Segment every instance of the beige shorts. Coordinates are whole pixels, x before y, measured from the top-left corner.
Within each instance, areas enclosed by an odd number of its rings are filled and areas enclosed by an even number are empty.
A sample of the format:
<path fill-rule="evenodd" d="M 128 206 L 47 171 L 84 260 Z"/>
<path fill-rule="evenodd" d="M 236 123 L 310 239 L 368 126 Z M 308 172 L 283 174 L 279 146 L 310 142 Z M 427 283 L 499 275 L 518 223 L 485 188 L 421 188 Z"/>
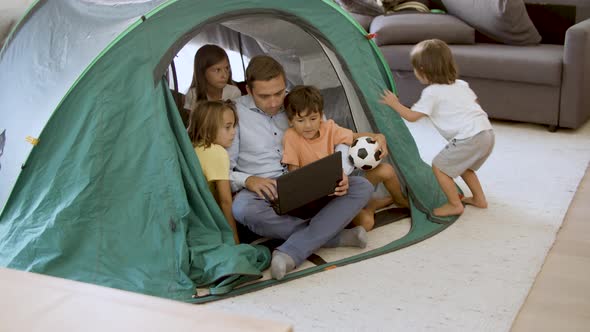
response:
<path fill-rule="evenodd" d="M 452 139 L 445 147 L 434 159 L 432 163 L 435 166 L 448 176 L 455 178 L 463 174 L 466 170 L 470 169 L 474 171 L 478 170 L 487 159 L 492 152 L 495 142 L 494 132 L 490 129 L 481 132 L 472 137 L 464 139 Z"/>

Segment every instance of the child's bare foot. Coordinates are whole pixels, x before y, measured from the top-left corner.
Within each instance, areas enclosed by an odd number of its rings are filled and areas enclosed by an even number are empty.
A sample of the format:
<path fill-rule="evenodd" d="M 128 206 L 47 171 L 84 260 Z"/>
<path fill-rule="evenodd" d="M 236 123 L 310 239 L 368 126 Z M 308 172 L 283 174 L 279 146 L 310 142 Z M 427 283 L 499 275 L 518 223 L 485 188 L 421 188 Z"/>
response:
<path fill-rule="evenodd" d="M 466 204 L 476 206 L 476 207 L 484 209 L 488 207 L 487 201 L 483 198 L 470 197 L 466 197 L 462 199 L 462 202 Z"/>
<path fill-rule="evenodd" d="M 370 231 L 374 226 L 375 221 L 374 216 L 374 211 L 372 211 L 366 208 L 363 208 L 352 221 L 355 226 L 362 226 L 365 230 L 366 231 Z"/>
<path fill-rule="evenodd" d="M 452 205 L 448 203 L 447 203 L 433 210 L 434 215 L 439 217 L 452 216 L 459 215 L 463 213 L 464 209 L 463 205 L 460 203 L 457 205 Z"/>

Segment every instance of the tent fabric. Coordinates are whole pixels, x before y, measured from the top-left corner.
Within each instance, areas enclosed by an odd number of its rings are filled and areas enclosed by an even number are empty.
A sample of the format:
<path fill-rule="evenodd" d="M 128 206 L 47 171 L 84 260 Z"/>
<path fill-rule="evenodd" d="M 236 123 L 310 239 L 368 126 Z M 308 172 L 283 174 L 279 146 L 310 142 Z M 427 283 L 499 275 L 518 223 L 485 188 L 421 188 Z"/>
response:
<path fill-rule="evenodd" d="M 134 25 L 142 15 L 161 4 L 164 0 L 137 1 L 41 0 L 35 2 L 17 25 L 6 41 L 0 54 L 0 102 L 1 117 L 0 127 L 7 129 L 7 147 L 1 160 L 2 172 L 0 179 L 0 209 L 4 207 L 21 169 L 33 147 L 23 138 L 30 136 L 38 139 L 45 125 L 64 96 L 83 72 L 100 53 L 123 32 Z"/>
<path fill-rule="evenodd" d="M 31 155 L 31 167 L 26 167 L 21 178 L 29 178 L 15 194 L 14 205 L 8 206 L 0 224 L 0 234 L 4 235 L 0 245 L 1 265 L 177 299 L 190 299 L 196 287 L 207 286 L 232 274 L 257 275 L 269 265 L 270 254 L 266 248 L 247 245 L 234 246 L 232 232 L 216 204 L 201 173 L 198 161 L 190 143 L 185 137 L 184 127 L 167 88 L 160 84 L 151 94 L 139 93 L 121 103 L 121 109 L 139 103 L 138 112 L 124 114 L 111 104 L 112 100 L 122 101 L 122 97 L 108 98 L 112 94 L 123 94 L 121 87 L 109 83 L 117 80 L 117 70 L 102 73 L 110 77 L 100 86 L 93 82 L 76 90 L 61 108 L 76 111 L 55 113 L 55 121 L 50 121 L 46 129 L 52 135 Z M 149 105 L 167 105 L 163 110 Z M 119 70 L 130 64 L 119 63 Z M 62 123 L 68 123 L 68 130 L 63 130 Z M 88 117 L 80 117 L 80 112 L 86 113 Z"/>
<path fill-rule="evenodd" d="M 412 214 L 413 232 L 391 246 L 390 251 L 436 234 L 457 218 L 434 218 L 429 211 L 446 201 L 429 166 L 421 160 L 415 143 L 401 117 L 377 102 L 384 88 L 394 89 L 391 73 L 374 43 L 366 38 L 364 30 L 330 0 L 303 2 L 296 0 L 273 1 L 265 0 L 173 0 L 172 1 L 124 1 L 127 14 L 141 12 L 133 3 L 151 10 L 129 24 L 131 15 L 122 15 L 115 30 L 122 31 L 105 45 L 93 46 L 93 51 L 77 49 L 87 45 L 84 35 L 71 32 L 83 26 L 85 12 L 68 2 L 40 1 L 0 54 L 0 125 L 7 123 L 5 154 L 11 155 L 28 134 L 39 138 L 38 144 L 26 148 L 31 152 L 20 157 L 14 187 L 4 181 L 0 190 L 7 200 L 0 216 L 0 266 L 42 273 L 164 297 L 189 301 L 196 287 L 212 287 L 215 294 L 230 290 L 238 281 L 256 278 L 268 265 L 271 255 L 263 246 L 234 245 L 230 228 L 209 191 L 167 85 L 163 80 L 154 81 L 154 72 L 178 40 L 210 23 L 263 13 L 290 22 L 315 39 L 331 62 L 353 112 L 360 112 L 374 130 L 385 134 L 394 161 L 416 212 Z M 57 20 L 50 20 L 47 38 L 52 39 L 39 52 L 28 43 L 29 56 L 15 57 L 41 27 L 40 18 L 51 14 L 56 2 L 66 6 L 68 15 L 58 17 L 69 24 L 57 27 Z M 85 9 L 106 25 L 112 23 L 107 15 L 98 15 L 108 11 L 116 1 L 83 1 Z M 28 78 L 18 81 L 17 88 L 9 88 L 16 73 L 10 68 L 11 77 L 3 73 L 14 65 Z M 89 66 L 82 70 L 82 59 L 70 67 L 69 60 L 83 53 Z M 5 158 L 1 157 L 0 177 L 13 176 L 4 167 Z M 40 68 L 50 68 L 47 78 L 37 76 Z M 29 60 L 41 64 L 30 71 L 25 68 Z M 67 41 L 57 38 L 67 30 L 66 36 L 78 36 Z M 52 57 L 39 62 L 39 55 Z M 65 80 L 58 74 L 68 71 Z M 29 86 L 36 92 L 29 96 Z M 68 49 L 67 57 L 59 52 Z M 215 286 L 225 287 L 217 293 Z"/>
<path fill-rule="evenodd" d="M 210 193 L 175 106 L 171 102 L 168 88 L 159 83 L 155 88 L 151 76 L 153 66 L 148 55 L 129 56 L 146 38 L 130 38 L 131 43 L 121 43 L 93 66 L 64 100 L 45 127 L 40 141 L 29 157 L 0 222 L 0 265 L 100 284 L 175 299 L 190 299 L 196 287 L 208 286 L 228 275 L 257 275 L 269 265 L 270 253 L 263 247 L 246 245 L 234 246 L 231 230 Z"/>

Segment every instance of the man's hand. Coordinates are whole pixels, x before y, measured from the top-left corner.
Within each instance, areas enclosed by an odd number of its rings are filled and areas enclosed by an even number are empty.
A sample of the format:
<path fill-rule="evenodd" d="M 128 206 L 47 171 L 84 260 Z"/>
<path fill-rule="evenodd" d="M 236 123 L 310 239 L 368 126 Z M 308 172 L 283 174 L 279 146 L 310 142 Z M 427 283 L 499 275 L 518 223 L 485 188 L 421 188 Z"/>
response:
<path fill-rule="evenodd" d="M 338 185 L 335 189 L 335 192 L 332 194 L 335 196 L 343 196 L 347 194 L 349 186 L 348 177 L 344 172 L 343 170 L 343 175 L 342 179 Z"/>
<path fill-rule="evenodd" d="M 257 194 L 260 198 L 264 199 L 268 198 L 272 200 L 277 200 L 278 196 L 276 189 L 276 180 L 272 179 L 255 176 L 249 176 L 245 182 L 245 187 L 249 190 Z"/>

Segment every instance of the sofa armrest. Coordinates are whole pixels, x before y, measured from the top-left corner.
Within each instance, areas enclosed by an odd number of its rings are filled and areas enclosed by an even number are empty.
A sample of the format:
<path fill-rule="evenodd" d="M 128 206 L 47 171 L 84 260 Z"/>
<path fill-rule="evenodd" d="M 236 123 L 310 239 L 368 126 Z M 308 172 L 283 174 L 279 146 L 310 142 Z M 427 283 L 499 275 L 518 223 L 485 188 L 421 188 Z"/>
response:
<path fill-rule="evenodd" d="M 586 19 L 569 28 L 566 32 L 564 45 L 563 68 L 563 75 L 561 89 L 559 127 L 578 128 L 590 117 L 590 83 L 590 19 Z"/>
<path fill-rule="evenodd" d="M 10 8 L 6 9 L 0 9 L 0 49 L 1 49 L 9 34 L 13 28 L 15 24 L 19 21 L 19 19 L 23 14 L 23 10 L 19 8 Z"/>
<path fill-rule="evenodd" d="M 374 18 L 374 17 L 366 15 L 358 14 L 354 13 L 350 13 L 351 16 L 367 31 L 369 31 L 371 23 Z"/>

